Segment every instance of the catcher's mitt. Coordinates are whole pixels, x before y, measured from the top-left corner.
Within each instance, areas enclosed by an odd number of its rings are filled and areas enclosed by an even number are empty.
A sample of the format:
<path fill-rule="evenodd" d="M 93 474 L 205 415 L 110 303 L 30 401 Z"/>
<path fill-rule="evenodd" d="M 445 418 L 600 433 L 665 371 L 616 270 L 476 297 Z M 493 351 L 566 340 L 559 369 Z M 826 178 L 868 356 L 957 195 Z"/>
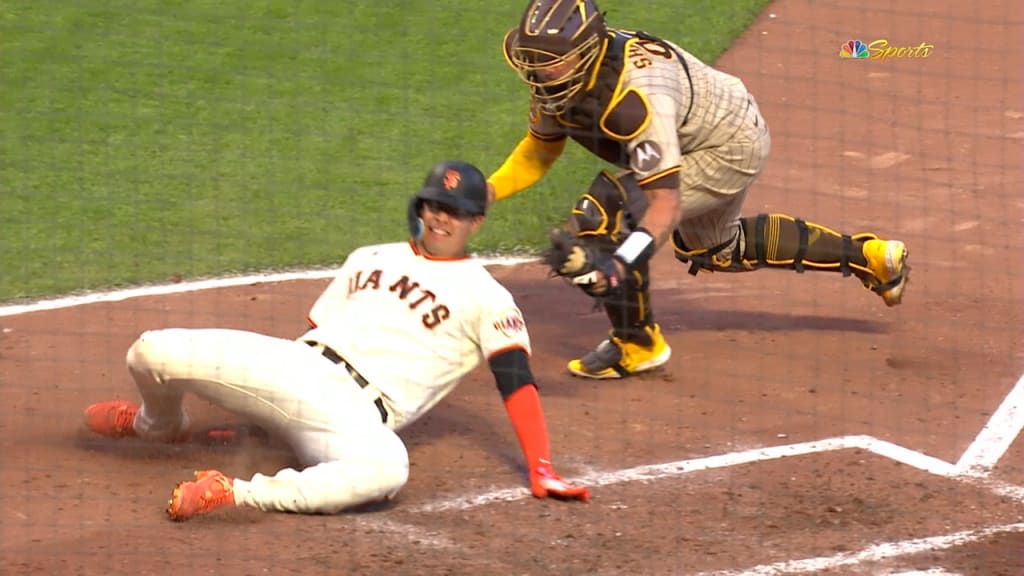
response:
<path fill-rule="evenodd" d="M 586 242 L 565 229 L 556 229 L 551 232 L 550 238 L 552 246 L 543 252 L 543 260 L 551 268 L 551 274 L 567 278 L 593 297 L 607 296 L 618 288 L 621 282 L 618 269 L 612 256 L 614 246 L 609 243 L 606 249 L 599 242 Z"/>

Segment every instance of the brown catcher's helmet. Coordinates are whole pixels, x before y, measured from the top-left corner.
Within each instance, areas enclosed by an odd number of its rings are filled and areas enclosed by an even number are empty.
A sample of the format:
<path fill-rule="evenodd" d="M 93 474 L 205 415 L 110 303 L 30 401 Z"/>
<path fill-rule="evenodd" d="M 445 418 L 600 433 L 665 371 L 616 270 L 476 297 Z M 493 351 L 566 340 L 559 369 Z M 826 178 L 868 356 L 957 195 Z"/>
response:
<path fill-rule="evenodd" d="M 530 87 L 532 94 L 546 113 L 559 114 L 582 92 L 588 79 L 598 61 L 607 32 L 607 25 L 593 0 L 531 0 L 518 25 L 506 34 L 503 47 L 506 59 Z"/>

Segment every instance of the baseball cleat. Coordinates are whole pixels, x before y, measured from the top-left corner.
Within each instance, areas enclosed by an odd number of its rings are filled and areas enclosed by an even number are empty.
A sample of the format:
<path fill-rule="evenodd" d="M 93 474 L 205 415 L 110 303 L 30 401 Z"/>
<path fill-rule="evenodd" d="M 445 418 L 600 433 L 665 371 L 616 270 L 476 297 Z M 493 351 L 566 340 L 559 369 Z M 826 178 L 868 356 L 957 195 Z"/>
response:
<path fill-rule="evenodd" d="M 652 370 L 666 364 L 671 356 L 671 350 L 661 333 L 659 325 L 646 329 L 652 335 L 653 345 L 645 346 L 615 337 L 605 340 L 593 351 L 578 359 L 571 360 L 568 364 L 568 371 L 577 376 L 595 379 L 604 379 L 623 378 L 633 374 Z"/>
<path fill-rule="evenodd" d="M 233 479 L 216 470 L 196 471 L 194 481 L 182 481 L 174 489 L 166 511 L 169 517 L 175 521 L 184 521 L 198 515 L 206 514 L 216 509 L 227 506 L 234 506 Z"/>
<path fill-rule="evenodd" d="M 864 281 L 864 286 L 882 297 L 888 307 L 895 306 L 901 302 L 903 292 L 908 282 L 910 269 L 906 262 L 910 253 L 902 241 L 872 239 L 865 242 L 863 248 L 863 254 L 874 277 Z"/>
<path fill-rule="evenodd" d="M 135 437 L 136 433 L 133 426 L 135 418 L 140 408 L 139 404 L 127 401 L 115 400 L 91 404 L 84 412 L 84 419 L 87 427 L 93 432 L 110 438 Z"/>

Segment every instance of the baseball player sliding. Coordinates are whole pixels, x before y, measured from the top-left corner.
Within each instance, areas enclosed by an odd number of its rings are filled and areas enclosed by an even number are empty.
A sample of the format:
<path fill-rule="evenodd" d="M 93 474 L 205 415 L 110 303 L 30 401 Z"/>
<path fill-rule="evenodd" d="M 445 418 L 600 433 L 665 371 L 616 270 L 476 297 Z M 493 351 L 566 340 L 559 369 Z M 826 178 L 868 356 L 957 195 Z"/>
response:
<path fill-rule="evenodd" d="M 593 378 L 618 378 L 658 367 L 668 361 L 671 351 L 651 313 L 648 259 L 670 240 L 678 260 L 689 264 L 691 275 L 701 270 L 739 272 L 767 267 L 806 270 L 826 270 L 854 276 L 891 306 L 899 304 L 908 279 L 907 250 L 903 242 L 881 239 L 869 232 L 848 235 L 782 213 L 740 217 L 747 192 L 764 166 L 770 147 L 769 129 L 753 97 L 739 79 L 708 66 L 675 44 L 645 33 L 610 28 L 593 0 L 530 0 L 518 26 L 507 32 L 503 43 L 505 58 L 531 90 L 528 133 L 489 180 L 490 192 L 498 201 L 529 187 L 543 177 L 570 138 L 600 158 L 625 170 L 618 173 L 602 172 L 573 208 L 569 229 L 555 231 L 547 258 L 555 273 L 570 278 L 588 294 L 600 298 L 612 325 L 611 335 L 593 351 L 569 362 L 568 369 L 576 375 Z"/>
<path fill-rule="evenodd" d="M 182 406 L 183 396 L 189 392 L 242 416 L 288 442 L 304 467 L 299 470 L 286 468 L 269 477 L 258 473 L 246 480 L 211 470 L 197 472 L 194 480 L 179 483 L 172 493 L 166 514 L 178 521 L 230 506 L 302 513 L 335 513 L 363 503 L 393 498 L 408 480 L 409 464 L 407 449 L 396 433 L 431 409 L 485 358 L 490 366 L 526 460 L 532 495 L 589 500 L 589 489 L 563 481 L 552 468 L 545 418 L 529 364 L 530 342 L 524 319 L 512 296 L 480 264 L 467 256 L 467 240 L 482 227 L 488 197 L 484 175 L 470 164 L 454 161 L 435 165 L 409 205 L 410 242 L 369 246 L 353 251 L 308 314 L 309 330 L 296 340 L 226 329 L 172 329 L 144 332 L 127 352 L 127 365 L 141 396 L 141 404 L 115 400 L 91 405 L 85 411 L 85 422 L 92 431 L 109 437 L 135 436 L 155 441 L 175 441 L 188 435 L 189 419 Z"/>

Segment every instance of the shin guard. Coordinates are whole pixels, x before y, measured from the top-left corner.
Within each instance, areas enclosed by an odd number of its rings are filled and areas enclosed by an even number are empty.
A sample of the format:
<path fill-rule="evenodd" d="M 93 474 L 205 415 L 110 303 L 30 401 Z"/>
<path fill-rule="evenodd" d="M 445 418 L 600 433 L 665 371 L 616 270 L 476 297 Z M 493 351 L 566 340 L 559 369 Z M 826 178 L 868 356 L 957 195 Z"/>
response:
<path fill-rule="evenodd" d="M 672 239 L 676 259 L 690 264 L 689 273 L 695 275 L 700 270 L 727 272 L 738 272 L 755 270 L 763 267 L 786 268 L 802 273 L 807 269 L 837 271 L 846 276 L 853 274 L 862 279 L 874 277 L 863 252 L 864 242 L 878 238 L 873 232 L 845 235 L 823 226 L 782 214 L 761 214 L 754 217 L 742 218 L 736 228 L 736 236 L 720 245 L 708 248 L 692 249 L 684 244 L 678 231 L 674 232 Z"/>
<path fill-rule="evenodd" d="M 754 217 L 743 218 L 740 222 L 745 239 L 745 248 L 741 258 L 745 268 L 771 267 L 792 269 L 800 273 L 807 269 L 839 271 L 843 276 L 872 274 L 862 250 L 865 241 L 878 238 L 874 233 L 864 233 L 845 235 L 823 226 L 781 214 L 761 214 Z"/>
<path fill-rule="evenodd" d="M 634 270 L 630 273 L 630 277 L 624 280 L 614 295 L 602 299 L 602 304 L 611 323 L 613 336 L 626 341 L 648 346 L 652 344 L 650 332 L 646 329 L 654 325 L 650 304 L 648 264 L 644 264 L 641 269 Z"/>

